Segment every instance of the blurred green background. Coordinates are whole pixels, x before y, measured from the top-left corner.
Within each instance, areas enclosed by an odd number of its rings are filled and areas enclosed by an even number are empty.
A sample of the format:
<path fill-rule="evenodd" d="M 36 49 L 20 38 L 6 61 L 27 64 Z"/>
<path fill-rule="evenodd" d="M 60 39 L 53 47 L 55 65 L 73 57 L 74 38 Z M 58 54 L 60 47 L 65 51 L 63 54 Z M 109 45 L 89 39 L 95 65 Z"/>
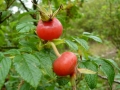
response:
<path fill-rule="evenodd" d="M 63 11 L 62 9 L 57 16 L 57 17 L 61 22 L 63 25 L 64 29 L 63 34 L 61 38 L 69 38 L 71 35 L 80 37 L 79 36 L 84 32 L 88 32 L 101 38 L 103 42 L 104 43 L 96 43 L 91 40 L 92 41 L 89 41 L 90 50 L 89 51 L 92 55 L 104 57 L 106 58 L 115 60 L 116 63 L 117 61 L 119 68 L 120 66 L 120 0 L 50 0 L 51 2 L 52 8 L 54 12 L 62 3 L 63 7 Z M 19 48 L 19 45 L 18 38 L 22 40 L 23 38 L 24 40 L 24 36 L 20 33 L 18 31 L 22 32 L 26 32 L 27 31 L 33 34 L 35 30 L 35 26 L 36 26 L 39 19 L 39 14 L 38 9 L 36 5 L 33 5 L 30 0 L 0 0 L 0 52 L 4 52 L 10 49 L 14 49 Z M 109 90 L 108 86 L 104 80 L 100 79 L 96 89 L 93 90 Z M 48 0 L 33 0 L 34 3 L 44 7 L 48 8 Z M 113 89 L 114 90 L 120 90 L 120 85 L 115 83 L 114 82 Z M 83 81 L 81 88 L 81 90 L 86 90 L 87 87 L 84 86 L 84 82 Z M 118 71 L 115 78 L 120 80 L 120 75 Z M 23 29 L 24 27 L 25 31 L 21 29 Z M 68 47 L 64 48 L 67 49 L 67 48 Z"/>

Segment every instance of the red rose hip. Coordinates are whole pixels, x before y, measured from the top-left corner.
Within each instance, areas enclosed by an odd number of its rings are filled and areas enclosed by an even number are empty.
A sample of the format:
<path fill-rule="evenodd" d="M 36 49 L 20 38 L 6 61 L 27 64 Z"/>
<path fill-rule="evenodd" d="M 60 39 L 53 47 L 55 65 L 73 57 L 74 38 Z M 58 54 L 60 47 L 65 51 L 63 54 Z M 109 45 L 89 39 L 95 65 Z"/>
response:
<path fill-rule="evenodd" d="M 61 23 L 60 22 L 57 18 L 53 18 L 52 20 L 48 21 L 43 21 L 41 19 L 38 23 L 36 30 L 36 32 L 39 38 L 42 38 L 40 39 L 51 41 L 51 40 L 59 38 L 61 36 L 63 28 Z"/>
<path fill-rule="evenodd" d="M 75 54 L 71 52 L 65 52 L 53 62 L 53 70 L 56 74 L 56 75 L 60 76 L 64 76 L 73 74 L 75 71 L 75 70 L 77 63 L 77 58 Z"/>

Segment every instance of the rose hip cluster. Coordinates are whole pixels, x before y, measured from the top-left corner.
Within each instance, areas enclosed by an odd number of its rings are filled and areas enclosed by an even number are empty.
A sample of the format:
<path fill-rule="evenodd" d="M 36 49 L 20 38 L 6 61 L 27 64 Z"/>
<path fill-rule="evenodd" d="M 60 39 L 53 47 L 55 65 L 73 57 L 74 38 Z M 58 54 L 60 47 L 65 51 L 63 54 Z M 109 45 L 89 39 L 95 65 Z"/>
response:
<path fill-rule="evenodd" d="M 57 39 L 62 35 L 63 27 L 59 20 L 57 18 L 53 17 L 52 18 L 50 17 L 45 20 L 43 22 L 42 18 L 38 23 L 36 30 L 36 32 L 39 38 L 41 38 L 43 40 L 48 41 L 52 41 L 53 39 Z M 76 55 L 72 52 L 67 51 L 67 52 L 62 53 L 53 63 L 53 71 L 57 74 L 55 75 L 61 76 L 65 76 L 74 74 L 76 70 L 77 63 L 77 59 Z M 47 15 L 50 16 L 52 15 Z M 42 12 L 41 13 L 42 15 Z"/>

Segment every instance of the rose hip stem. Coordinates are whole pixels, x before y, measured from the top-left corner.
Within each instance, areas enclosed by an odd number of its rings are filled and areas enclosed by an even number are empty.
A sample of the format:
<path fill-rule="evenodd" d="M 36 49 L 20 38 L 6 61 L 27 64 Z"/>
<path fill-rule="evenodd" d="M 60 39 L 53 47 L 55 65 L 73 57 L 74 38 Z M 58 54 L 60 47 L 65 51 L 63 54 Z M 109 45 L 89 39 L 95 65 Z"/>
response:
<path fill-rule="evenodd" d="M 57 57 L 60 57 L 61 55 L 58 50 L 54 43 L 52 42 L 50 42 L 51 45 Z"/>
<path fill-rule="evenodd" d="M 76 73 L 75 73 L 71 76 L 71 80 L 72 90 L 76 90 L 76 81 L 75 83 L 76 79 Z M 61 55 L 58 50 L 54 43 L 52 42 L 50 42 L 51 45 L 57 57 L 60 57 Z"/>

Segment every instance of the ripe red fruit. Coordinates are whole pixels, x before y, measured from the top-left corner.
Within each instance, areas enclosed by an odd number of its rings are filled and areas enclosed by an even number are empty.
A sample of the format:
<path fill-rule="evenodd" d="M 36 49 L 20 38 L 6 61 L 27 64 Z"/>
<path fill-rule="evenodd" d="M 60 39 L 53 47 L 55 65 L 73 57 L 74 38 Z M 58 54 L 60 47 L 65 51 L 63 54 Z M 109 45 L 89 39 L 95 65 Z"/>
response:
<path fill-rule="evenodd" d="M 77 58 L 75 54 L 71 52 L 64 52 L 61 56 L 56 59 L 53 64 L 53 70 L 58 76 L 62 76 L 71 75 L 75 72 L 75 70 L 77 63 Z"/>
<path fill-rule="evenodd" d="M 51 40 L 59 38 L 61 36 L 63 28 L 61 23 L 60 22 L 57 18 L 53 18 L 53 19 L 49 21 L 45 21 L 45 22 L 41 20 L 38 22 L 37 29 L 36 28 L 37 32 L 36 32 L 38 36 L 38 37 L 44 40 L 48 40 L 51 41 Z"/>

